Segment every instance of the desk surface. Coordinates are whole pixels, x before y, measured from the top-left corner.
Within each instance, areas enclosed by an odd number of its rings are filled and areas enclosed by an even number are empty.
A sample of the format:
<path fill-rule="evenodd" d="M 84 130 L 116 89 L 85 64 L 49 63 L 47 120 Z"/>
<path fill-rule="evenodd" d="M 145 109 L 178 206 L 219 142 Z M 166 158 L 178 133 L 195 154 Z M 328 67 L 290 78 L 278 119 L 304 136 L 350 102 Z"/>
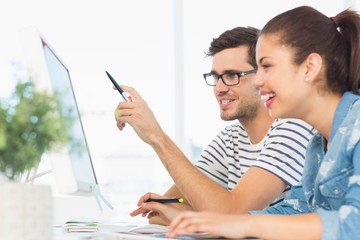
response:
<path fill-rule="evenodd" d="M 162 240 L 167 239 L 164 234 L 150 234 L 128 233 L 120 233 L 107 231 L 85 232 L 68 232 L 61 227 L 54 227 L 53 234 L 54 232 L 53 239 L 54 240 L 115 240 L 122 239 L 141 240 L 139 239 L 157 240 L 161 239 Z M 194 239 L 192 238 L 184 238 L 187 239 Z"/>
<path fill-rule="evenodd" d="M 162 240 L 167 239 L 164 234 L 144 234 L 124 233 L 120 233 L 104 231 L 90 232 L 70 232 L 64 231 L 63 227 L 54 227 L 54 235 L 53 240 L 121 240 Z M 202 239 L 207 239 L 203 237 L 198 238 L 187 236 L 179 237 L 177 239 L 189 240 Z"/>
<path fill-rule="evenodd" d="M 167 239 L 164 234 L 145 234 L 123 233 L 119 233 L 106 231 L 88 232 L 67 232 L 61 227 L 54 227 L 54 233 L 53 240 L 162 240 Z M 225 239 L 223 238 L 209 238 L 207 235 L 201 235 L 194 236 L 185 236 L 177 237 L 176 239 L 188 240 L 205 239 Z M 253 240 L 255 238 L 250 238 Z"/>
<path fill-rule="evenodd" d="M 53 240 L 74 240 L 87 239 L 91 239 L 91 237 L 92 233 L 86 232 L 81 232 L 71 233 L 64 231 L 64 229 L 62 227 L 58 226 L 53 228 Z"/>

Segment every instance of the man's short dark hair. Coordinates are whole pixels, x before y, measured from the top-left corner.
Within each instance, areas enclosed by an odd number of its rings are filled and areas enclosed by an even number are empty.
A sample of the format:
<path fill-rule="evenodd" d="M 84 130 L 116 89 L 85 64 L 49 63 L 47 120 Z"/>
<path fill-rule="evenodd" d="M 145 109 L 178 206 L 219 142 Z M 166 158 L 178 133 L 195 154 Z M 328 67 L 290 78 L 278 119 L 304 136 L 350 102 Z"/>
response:
<path fill-rule="evenodd" d="M 235 48 L 241 46 L 249 46 L 248 57 L 248 62 L 255 68 L 257 67 L 255 55 L 255 51 L 257 39 L 260 30 L 253 27 L 237 27 L 230 30 L 228 30 L 221 34 L 218 38 L 214 38 L 210 45 L 209 50 L 204 53 L 208 56 L 213 56 L 217 53 L 223 50 L 230 48 Z"/>

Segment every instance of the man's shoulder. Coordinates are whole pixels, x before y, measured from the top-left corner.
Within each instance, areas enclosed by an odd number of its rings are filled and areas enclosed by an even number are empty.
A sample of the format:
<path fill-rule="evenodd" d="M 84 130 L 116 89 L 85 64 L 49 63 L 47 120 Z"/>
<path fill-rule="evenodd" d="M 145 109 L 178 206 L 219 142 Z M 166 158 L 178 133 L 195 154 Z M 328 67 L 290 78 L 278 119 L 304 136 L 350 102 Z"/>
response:
<path fill-rule="evenodd" d="M 245 132 L 245 130 L 243 126 L 242 126 L 240 122 L 233 122 L 232 124 L 225 126 L 223 130 L 221 131 L 228 132 Z"/>
<path fill-rule="evenodd" d="M 285 131 L 293 131 L 304 132 L 308 133 L 312 135 L 316 132 L 314 128 L 312 126 L 305 122 L 299 119 L 291 118 L 285 118 L 283 119 L 276 119 L 272 125 L 270 131 L 274 131 L 278 130 Z"/>
<path fill-rule="evenodd" d="M 218 137 L 223 138 L 223 137 L 235 139 L 241 138 L 245 139 L 248 138 L 248 135 L 244 128 L 241 124 L 237 122 L 233 122 L 232 124 L 228 125 L 223 128 L 218 136 Z"/>

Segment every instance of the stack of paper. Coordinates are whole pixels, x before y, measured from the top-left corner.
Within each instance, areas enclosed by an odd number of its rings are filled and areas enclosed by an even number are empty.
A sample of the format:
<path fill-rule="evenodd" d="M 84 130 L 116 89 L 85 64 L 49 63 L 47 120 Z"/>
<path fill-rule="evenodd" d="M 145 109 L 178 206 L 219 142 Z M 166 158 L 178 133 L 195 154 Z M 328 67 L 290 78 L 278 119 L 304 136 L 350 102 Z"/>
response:
<path fill-rule="evenodd" d="M 65 222 L 62 227 L 69 232 L 91 232 L 98 231 L 100 223 L 95 221 L 87 221 L 75 220 L 72 220 Z"/>
<path fill-rule="evenodd" d="M 70 220 L 65 222 L 62 227 L 69 232 L 89 232 L 102 231 L 122 233 L 143 234 L 154 234 L 165 233 L 168 231 L 168 227 L 166 226 L 155 224 L 128 224 L 121 222 L 118 223 L 114 222 L 107 223 L 89 220 Z"/>
<path fill-rule="evenodd" d="M 168 226 L 166 226 L 155 224 L 143 224 L 139 225 L 139 224 L 134 225 L 121 223 L 101 223 L 99 226 L 99 231 L 113 232 L 122 233 L 144 234 L 158 234 L 167 233 L 168 231 Z"/>

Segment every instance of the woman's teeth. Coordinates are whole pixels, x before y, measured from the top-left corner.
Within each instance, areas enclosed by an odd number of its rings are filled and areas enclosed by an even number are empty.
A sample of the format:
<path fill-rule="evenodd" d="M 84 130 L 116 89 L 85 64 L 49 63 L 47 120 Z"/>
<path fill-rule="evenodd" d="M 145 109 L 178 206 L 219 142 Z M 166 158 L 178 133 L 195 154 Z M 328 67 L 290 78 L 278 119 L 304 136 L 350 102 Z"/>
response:
<path fill-rule="evenodd" d="M 276 95 L 272 93 L 268 93 L 270 94 L 261 95 L 261 99 L 262 101 L 266 101 L 275 96 Z"/>

